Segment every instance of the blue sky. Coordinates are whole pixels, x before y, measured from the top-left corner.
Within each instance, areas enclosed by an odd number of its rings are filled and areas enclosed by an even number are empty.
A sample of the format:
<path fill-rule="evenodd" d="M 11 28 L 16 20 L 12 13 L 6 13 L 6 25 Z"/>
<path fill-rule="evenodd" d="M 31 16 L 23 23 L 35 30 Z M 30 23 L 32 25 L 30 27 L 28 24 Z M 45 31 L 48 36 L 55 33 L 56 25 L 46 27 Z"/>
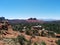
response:
<path fill-rule="evenodd" d="M 10 19 L 26 19 L 31 17 L 35 18 L 33 17 L 40 19 L 60 19 L 60 0 L 0 0 L 0 18 L 2 16 L 7 18 Z"/>

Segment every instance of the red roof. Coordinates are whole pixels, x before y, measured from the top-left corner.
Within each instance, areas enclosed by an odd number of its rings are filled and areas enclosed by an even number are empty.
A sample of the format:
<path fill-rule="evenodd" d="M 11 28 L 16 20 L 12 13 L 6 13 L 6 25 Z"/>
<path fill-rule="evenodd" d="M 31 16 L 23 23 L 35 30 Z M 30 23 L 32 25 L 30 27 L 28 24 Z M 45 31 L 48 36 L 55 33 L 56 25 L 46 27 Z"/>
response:
<path fill-rule="evenodd" d="M 60 34 L 56 34 L 56 36 L 60 36 Z"/>

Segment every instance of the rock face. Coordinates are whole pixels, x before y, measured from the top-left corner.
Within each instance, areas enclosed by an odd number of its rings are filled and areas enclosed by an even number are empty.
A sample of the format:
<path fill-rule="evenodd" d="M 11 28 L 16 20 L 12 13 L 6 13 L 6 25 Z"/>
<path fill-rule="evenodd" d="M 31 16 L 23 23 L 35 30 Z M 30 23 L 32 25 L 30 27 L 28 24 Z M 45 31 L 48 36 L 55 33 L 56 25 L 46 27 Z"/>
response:
<path fill-rule="evenodd" d="M 20 45 L 17 41 L 13 39 L 3 38 L 0 42 L 1 45 Z"/>
<path fill-rule="evenodd" d="M 18 34 L 18 32 L 14 31 L 13 32 L 12 26 L 7 22 L 9 21 L 3 20 L 5 21 L 1 21 L 0 24 L 0 45 L 20 45 L 16 38 L 17 38 Z"/>

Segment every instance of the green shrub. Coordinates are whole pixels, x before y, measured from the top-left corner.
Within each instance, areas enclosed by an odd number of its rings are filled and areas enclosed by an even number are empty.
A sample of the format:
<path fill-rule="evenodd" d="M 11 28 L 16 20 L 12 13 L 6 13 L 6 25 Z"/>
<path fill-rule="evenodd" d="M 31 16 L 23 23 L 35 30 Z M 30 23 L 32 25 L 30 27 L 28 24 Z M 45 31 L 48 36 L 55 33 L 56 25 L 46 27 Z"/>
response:
<path fill-rule="evenodd" d="M 60 45 L 60 40 L 59 40 L 55 42 L 58 44 L 56 45 Z"/>
<path fill-rule="evenodd" d="M 39 45 L 46 45 L 46 43 L 45 42 L 41 42 L 41 44 Z"/>
<path fill-rule="evenodd" d="M 38 45 L 35 41 L 34 45 Z"/>
<path fill-rule="evenodd" d="M 25 45 L 25 41 L 26 43 L 27 41 L 23 35 L 19 36 L 18 37 L 18 41 L 20 44 L 21 45 Z"/>

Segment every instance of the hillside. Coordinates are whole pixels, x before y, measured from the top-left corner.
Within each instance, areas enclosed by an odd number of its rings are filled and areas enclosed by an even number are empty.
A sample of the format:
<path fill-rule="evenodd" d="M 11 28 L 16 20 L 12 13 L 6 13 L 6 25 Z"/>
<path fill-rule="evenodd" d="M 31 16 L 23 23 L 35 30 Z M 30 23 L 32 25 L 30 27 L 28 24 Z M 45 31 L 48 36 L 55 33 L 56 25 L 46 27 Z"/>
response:
<path fill-rule="evenodd" d="M 60 30 L 59 26 L 60 27 L 59 23 L 55 23 L 55 21 L 50 22 L 52 21 L 49 22 L 36 20 L 34 17 L 33 19 L 23 20 L 8 20 L 4 19 L 6 20 L 1 19 L 0 24 L 0 44 L 3 45 L 58 45 L 59 42 L 56 41 L 60 40 L 60 32 L 59 28 Z M 43 22 L 45 23 L 42 23 Z M 53 23 L 52 24 L 52 22 L 53 22 Z M 47 27 L 48 27 L 48 28 L 47 29 Z M 59 34 L 58 35 L 58 33 L 59 33 Z"/>

